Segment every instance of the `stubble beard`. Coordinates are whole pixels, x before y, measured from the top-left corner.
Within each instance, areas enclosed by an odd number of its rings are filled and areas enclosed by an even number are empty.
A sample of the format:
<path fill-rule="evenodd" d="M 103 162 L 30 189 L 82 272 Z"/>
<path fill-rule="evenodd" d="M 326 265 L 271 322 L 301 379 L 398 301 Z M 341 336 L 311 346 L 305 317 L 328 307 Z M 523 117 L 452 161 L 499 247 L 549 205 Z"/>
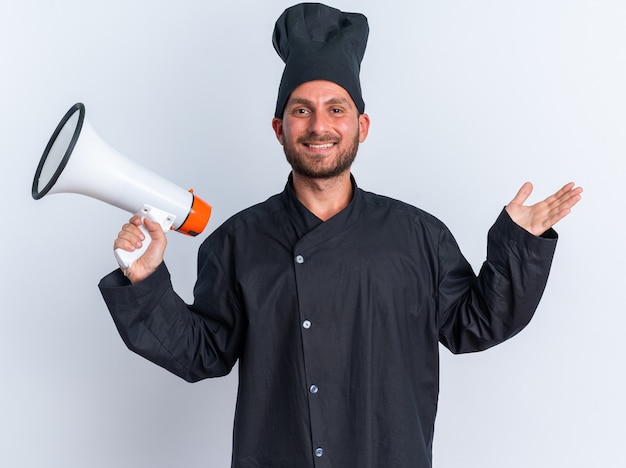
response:
<path fill-rule="evenodd" d="M 325 143 L 330 142 L 340 144 L 336 137 L 330 136 L 324 136 L 308 135 L 297 140 L 295 145 L 288 143 L 284 143 L 284 152 L 287 160 L 291 166 L 294 173 L 312 179 L 329 179 L 337 177 L 349 170 L 355 160 L 359 144 L 359 135 L 357 134 L 349 146 L 339 152 L 336 157 L 333 165 L 325 168 L 316 168 L 314 164 L 310 163 L 311 155 L 302 154 L 299 149 L 300 145 L 310 143 Z"/>

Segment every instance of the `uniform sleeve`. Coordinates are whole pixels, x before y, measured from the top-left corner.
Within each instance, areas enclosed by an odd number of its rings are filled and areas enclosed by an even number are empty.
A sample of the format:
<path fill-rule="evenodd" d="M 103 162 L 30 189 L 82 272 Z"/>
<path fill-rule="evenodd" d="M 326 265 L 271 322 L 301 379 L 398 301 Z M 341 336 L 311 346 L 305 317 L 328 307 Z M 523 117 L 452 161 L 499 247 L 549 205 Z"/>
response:
<path fill-rule="evenodd" d="M 188 305 L 174 292 L 167 267 L 163 263 L 157 271 L 143 281 L 132 286 L 118 269 L 103 278 L 98 285 L 122 339 L 129 349 L 187 381 L 192 382 L 229 373 L 240 355 L 246 327 L 226 280 L 215 258 L 201 250 L 198 262 L 198 279 L 194 290 L 195 300 L 193 305 Z"/>
<path fill-rule="evenodd" d="M 532 235 L 513 222 L 504 209 L 488 233 L 487 258 L 476 278 L 459 251 L 457 244 L 447 230 L 443 232 L 439 247 L 439 270 L 438 309 L 440 328 L 440 340 L 452 353 L 464 353 L 484 350 L 506 340 L 521 331 L 530 321 L 538 305 L 546 285 L 557 241 L 557 233 L 551 229 L 539 237 Z"/>

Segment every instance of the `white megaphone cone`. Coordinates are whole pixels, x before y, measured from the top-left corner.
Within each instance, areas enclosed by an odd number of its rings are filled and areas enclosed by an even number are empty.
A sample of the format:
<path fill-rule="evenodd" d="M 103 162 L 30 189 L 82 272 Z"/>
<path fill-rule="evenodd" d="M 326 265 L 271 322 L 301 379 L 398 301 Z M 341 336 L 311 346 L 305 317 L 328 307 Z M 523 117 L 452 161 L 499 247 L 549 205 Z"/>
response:
<path fill-rule="evenodd" d="M 64 116 L 50 139 L 37 168 L 32 187 L 32 197 L 37 200 L 48 194 L 59 193 L 77 193 L 97 199 L 132 213 L 160 223 L 165 233 L 172 228 L 187 235 L 196 236 L 206 227 L 211 213 L 211 206 L 198 197 L 128 159 L 102 141 L 85 119 L 85 106 L 77 102 Z M 142 224 L 146 238 L 141 249 L 131 252 L 120 249 L 115 250 L 116 259 L 122 268 L 128 268 L 145 252 L 150 242 L 150 236 Z"/>

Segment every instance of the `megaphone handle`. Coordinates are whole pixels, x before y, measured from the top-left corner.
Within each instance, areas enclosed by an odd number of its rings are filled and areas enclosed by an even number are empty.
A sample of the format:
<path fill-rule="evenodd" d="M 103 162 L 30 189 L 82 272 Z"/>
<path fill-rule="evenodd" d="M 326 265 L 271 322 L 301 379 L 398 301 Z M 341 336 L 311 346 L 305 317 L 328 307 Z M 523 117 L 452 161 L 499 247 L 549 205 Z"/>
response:
<path fill-rule="evenodd" d="M 143 223 L 143 219 L 147 218 L 160 224 L 165 234 L 169 231 L 175 219 L 175 215 L 173 215 L 157 208 L 145 204 L 144 207 L 136 214 L 142 217 L 142 223 L 139 227 L 145 237 L 141 247 L 131 252 L 119 248 L 114 250 L 114 254 L 119 266 L 123 270 L 130 268 L 134 263 L 138 259 L 146 252 L 152 240 L 149 233 Z"/>

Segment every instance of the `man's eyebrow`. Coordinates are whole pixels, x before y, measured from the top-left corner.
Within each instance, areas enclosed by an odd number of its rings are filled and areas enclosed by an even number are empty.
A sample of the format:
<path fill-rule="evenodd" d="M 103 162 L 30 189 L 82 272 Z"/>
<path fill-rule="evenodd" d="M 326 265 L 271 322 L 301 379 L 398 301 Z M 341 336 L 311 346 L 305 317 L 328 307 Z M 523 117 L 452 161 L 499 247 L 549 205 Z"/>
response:
<path fill-rule="evenodd" d="M 291 105 L 295 104 L 300 105 L 311 105 L 312 103 L 311 101 L 305 98 L 294 97 L 289 99 L 288 104 Z"/>
<path fill-rule="evenodd" d="M 339 104 L 347 106 L 351 108 L 352 108 L 352 104 L 350 100 L 346 98 L 340 97 L 336 97 L 338 98 L 332 98 L 326 102 L 327 106 L 329 104 L 333 105 L 334 104 Z"/>
<path fill-rule="evenodd" d="M 352 108 L 352 105 L 349 99 L 341 97 L 334 97 L 336 98 L 331 98 L 325 102 L 325 105 L 337 105 L 341 104 Z M 312 101 L 308 99 L 301 97 L 294 97 L 289 99 L 288 105 L 304 105 L 308 106 L 312 105 Z"/>

